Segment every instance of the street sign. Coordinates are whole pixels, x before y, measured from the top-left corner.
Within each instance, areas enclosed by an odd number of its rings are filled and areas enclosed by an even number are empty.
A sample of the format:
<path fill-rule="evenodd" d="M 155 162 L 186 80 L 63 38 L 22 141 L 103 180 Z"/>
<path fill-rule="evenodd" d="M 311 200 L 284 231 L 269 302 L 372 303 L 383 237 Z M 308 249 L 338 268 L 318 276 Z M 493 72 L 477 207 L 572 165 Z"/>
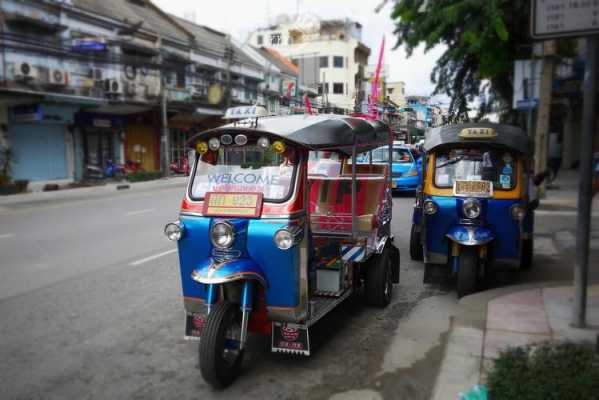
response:
<path fill-rule="evenodd" d="M 599 34 L 599 0 L 531 0 L 532 11 L 531 13 L 532 19 L 531 23 L 532 31 L 531 33 L 534 39 L 547 39 L 571 36 L 587 36 L 595 34 Z"/>

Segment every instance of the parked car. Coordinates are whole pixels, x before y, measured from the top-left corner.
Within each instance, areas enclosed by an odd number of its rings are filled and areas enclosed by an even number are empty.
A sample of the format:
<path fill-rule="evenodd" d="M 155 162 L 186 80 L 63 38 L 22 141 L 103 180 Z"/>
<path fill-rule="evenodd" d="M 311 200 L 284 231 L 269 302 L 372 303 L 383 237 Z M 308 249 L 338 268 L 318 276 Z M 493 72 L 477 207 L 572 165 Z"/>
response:
<path fill-rule="evenodd" d="M 410 146 L 395 142 L 392 149 L 392 188 L 394 192 L 415 192 L 420 182 L 421 171 L 422 171 L 419 159 L 410 148 Z M 368 153 L 362 153 L 358 159 L 360 163 L 371 163 L 376 164 L 387 163 L 389 159 L 389 151 L 387 145 L 376 149 Z"/>

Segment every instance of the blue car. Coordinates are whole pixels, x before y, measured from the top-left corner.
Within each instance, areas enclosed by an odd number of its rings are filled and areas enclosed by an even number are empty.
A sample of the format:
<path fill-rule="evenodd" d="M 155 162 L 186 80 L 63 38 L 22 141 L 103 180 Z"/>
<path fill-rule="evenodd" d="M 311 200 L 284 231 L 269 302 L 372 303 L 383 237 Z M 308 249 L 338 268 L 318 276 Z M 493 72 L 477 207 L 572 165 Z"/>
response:
<path fill-rule="evenodd" d="M 394 144 L 392 154 L 393 163 L 392 164 L 392 188 L 394 192 L 415 192 L 419 184 L 422 170 L 420 161 L 408 146 L 401 144 Z M 373 164 L 387 163 L 389 158 L 389 152 L 388 148 L 384 146 L 371 151 Z M 370 163 L 370 153 L 363 153 L 359 159 L 359 163 Z"/>

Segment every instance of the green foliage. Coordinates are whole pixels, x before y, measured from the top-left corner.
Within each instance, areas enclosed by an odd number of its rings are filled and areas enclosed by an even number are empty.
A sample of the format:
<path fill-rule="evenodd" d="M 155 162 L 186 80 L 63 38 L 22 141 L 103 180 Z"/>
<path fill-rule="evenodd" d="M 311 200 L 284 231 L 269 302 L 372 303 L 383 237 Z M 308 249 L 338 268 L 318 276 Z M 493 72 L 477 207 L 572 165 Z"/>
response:
<path fill-rule="evenodd" d="M 512 95 L 513 61 L 520 56 L 524 46 L 528 41 L 530 4 L 527 0 L 398 0 L 394 6 L 391 16 L 396 24 L 397 46 L 404 45 L 409 56 L 422 43 L 427 51 L 438 45 L 445 45 L 447 49 L 438 60 L 430 78 L 436 85 L 435 94 L 444 93 L 451 98 L 449 113 L 450 121 L 467 119 L 468 103 L 476 98 L 488 88 L 491 96 L 481 108 L 489 107 L 490 102 L 497 101 L 510 104 Z M 482 81 L 488 81 L 491 85 L 483 87 Z"/>
<path fill-rule="evenodd" d="M 130 182 L 138 182 L 154 180 L 159 179 L 162 177 L 162 173 L 159 171 L 151 172 L 139 171 L 141 172 L 136 172 L 128 174 L 126 179 Z"/>
<path fill-rule="evenodd" d="M 568 343 L 553 344 L 546 343 L 535 347 L 520 347 L 512 348 L 500 354 L 488 376 L 488 385 L 491 398 L 495 400 L 535 400 L 539 399 L 548 400 L 586 400 L 599 399 L 599 356 L 591 345 Z"/>

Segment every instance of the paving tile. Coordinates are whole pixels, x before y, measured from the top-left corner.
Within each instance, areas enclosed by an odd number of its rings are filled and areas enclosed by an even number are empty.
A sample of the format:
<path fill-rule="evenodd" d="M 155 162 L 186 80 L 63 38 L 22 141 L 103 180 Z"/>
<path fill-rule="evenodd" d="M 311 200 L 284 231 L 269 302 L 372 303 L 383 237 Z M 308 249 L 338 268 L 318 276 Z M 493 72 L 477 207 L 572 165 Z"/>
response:
<path fill-rule="evenodd" d="M 527 333 L 550 334 L 550 327 L 545 313 L 541 289 L 534 289 L 515 293 L 497 298 L 492 300 L 488 303 L 487 316 L 487 329 L 493 329 Z"/>
<path fill-rule="evenodd" d="M 454 327 L 448 339 L 447 354 L 452 354 L 464 356 L 482 356 L 483 333 L 481 330 L 470 327 Z"/>
<path fill-rule="evenodd" d="M 551 328 L 553 332 L 553 337 L 557 340 L 588 341 L 594 342 L 599 332 L 599 285 L 594 285 L 588 288 L 587 307 L 587 322 L 590 328 L 584 329 L 575 328 L 571 327 L 572 317 L 572 306 L 573 290 L 571 286 L 554 288 L 547 288 L 543 290 L 543 295 L 546 311 Z"/>
<path fill-rule="evenodd" d="M 519 346 L 550 340 L 553 337 L 549 334 L 535 334 L 488 329 L 486 332 L 484 346 L 483 356 L 486 358 L 490 358 L 494 359 L 498 358 L 500 352 L 504 351 L 510 347 Z"/>

